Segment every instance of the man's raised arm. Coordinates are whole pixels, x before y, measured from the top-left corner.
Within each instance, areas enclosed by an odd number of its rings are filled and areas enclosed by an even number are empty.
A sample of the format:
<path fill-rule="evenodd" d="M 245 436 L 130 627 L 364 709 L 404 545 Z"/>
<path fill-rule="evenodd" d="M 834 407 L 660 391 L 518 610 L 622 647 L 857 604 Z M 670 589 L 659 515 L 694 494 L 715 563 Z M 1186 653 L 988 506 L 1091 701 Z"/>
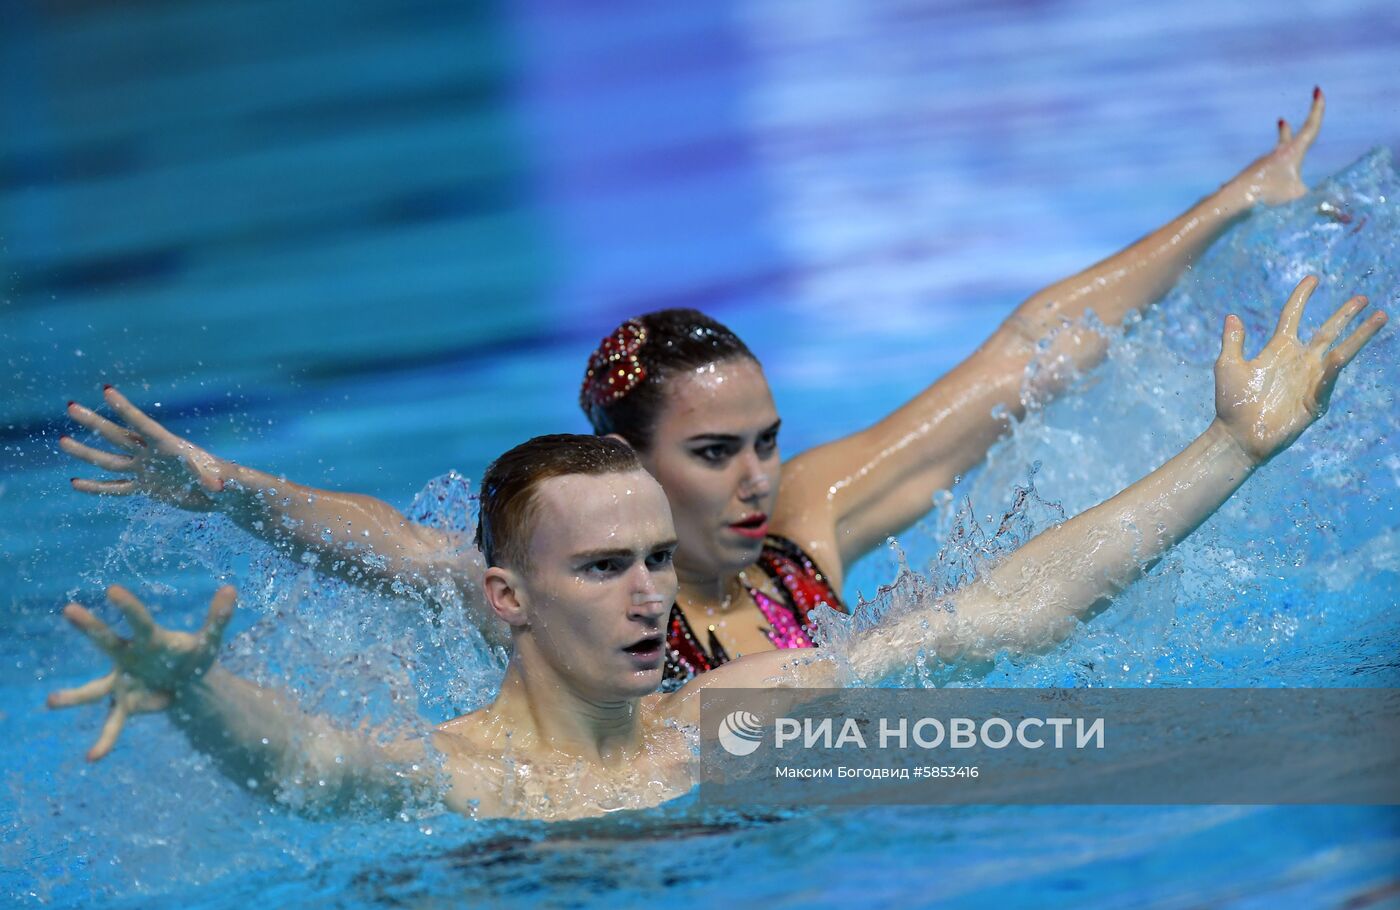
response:
<path fill-rule="evenodd" d="M 195 748 L 211 757 L 228 778 L 268 796 L 287 784 L 298 784 L 306 799 L 298 801 L 305 809 L 336 810 L 365 805 L 390 813 L 428 794 L 435 785 L 423 741 L 406 738 L 382 743 L 369 733 L 350 733 L 300 709 L 288 695 L 252 684 L 217 665 L 215 656 L 233 610 L 235 590 L 227 585 L 213 597 L 205 626 L 195 634 L 176 632 L 158 626 L 140 600 L 119 585 L 110 587 L 107 596 L 123 613 L 134 634 L 125 640 L 80 604 L 68 604 L 63 616 L 113 660 L 111 672 L 81 686 L 52 693 L 47 701 L 50 708 L 66 708 L 111 698 L 108 715 L 98 739 L 86 757 L 97 762 L 110 752 L 130 715 L 164 710 Z"/>
<path fill-rule="evenodd" d="M 1378 311 L 1333 347 L 1367 300 L 1357 296 L 1340 307 L 1306 345 L 1296 337 L 1304 306 L 1318 283 L 1311 276 L 1298 285 L 1285 306 L 1273 338 L 1253 361 L 1243 359 L 1244 329 L 1237 316 L 1227 317 L 1216 368 L 1216 418 L 1204 433 L 1162 467 L 1109 500 L 1037 536 L 978 581 L 954 593 L 948 602 L 923 606 L 863 634 L 850 653 L 852 668 L 861 679 L 877 679 L 908 663 L 920 650 L 946 663 L 985 665 L 1000 651 L 1042 652 L 1068 637 L 1079 622 L 1092 616 L 1203 522 L 1260 466 L 1287 447 L 1325 411 L 1340 372 L 1387 321 Z"/>

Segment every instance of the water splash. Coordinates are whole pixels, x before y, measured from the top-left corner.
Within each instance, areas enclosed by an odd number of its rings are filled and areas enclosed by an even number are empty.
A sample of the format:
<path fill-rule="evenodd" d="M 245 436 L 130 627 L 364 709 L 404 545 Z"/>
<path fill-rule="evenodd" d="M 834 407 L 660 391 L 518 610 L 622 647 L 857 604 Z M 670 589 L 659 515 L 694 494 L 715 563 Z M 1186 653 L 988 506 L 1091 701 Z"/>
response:
<path fill-rule="evenodd" d="M 1351 366 L 1338 384 L 1331 410 L 1294 445 L 1255 475 L 1211 520 L 1060 649 L 1034 659 L 1003 656 L 982 684 L 999 686 L 1184 685 L 1395 685 L 1400 675 L 1393 653 L 1400 623 L 1391 610 L 1397 591 L 1400 466 L 1394 390 L 1400 380 L 1395 326 L 1390 326 Z M 1357 293 L 1390 311 L 1400 302 L 1400 185 L 1386 150 L 1378 150 L 1290 205 L 1257 211 L 1226 234 L 1156 307 L 1121 332 L 1097 327 L 1109 342 L 1108 362 L 1076 379 L 1074 391 L 1046 405 L 1027 392 L 1028 413 L 991 452 L 984 466 L 953 489 L 933 518 L 903 537 L 893 557 L 900 568 L 894 582 L 858 605 L 850 622 L 828 615 L 822 635 L 838 649 L 852 629 L 937 602 L 1043 529 L 1107 498 L 1166 461 L 1207 426 L 1213 414 L 1213 366 L 1225 314 L 1238 313 L 1247 327 L 1246 355 L 1251 357 L 1271 334 L 1283 301 L 1305 274 L 1322 277 L 1301 330 L 1305 338 L 1342 302 Z M 932 668 L 920 658 L 885 684 L 925 686 L 952 682 L 958 668 Z M 1026 388 L 1035 388 L 1042 365 L 1032 365 Z"/>

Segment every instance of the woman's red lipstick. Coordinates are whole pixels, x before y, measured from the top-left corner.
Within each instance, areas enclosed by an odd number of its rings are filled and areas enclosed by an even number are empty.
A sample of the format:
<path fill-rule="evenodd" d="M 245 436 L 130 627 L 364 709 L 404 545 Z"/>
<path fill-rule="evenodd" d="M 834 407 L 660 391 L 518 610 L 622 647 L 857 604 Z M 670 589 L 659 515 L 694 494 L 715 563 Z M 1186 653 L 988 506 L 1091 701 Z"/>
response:
<path fill-rule="evenodd" d="M 751 513 L 738 521 L 727 525 L 731 530 L 740 535 L 751 539 L 762 540 L 767 534 L 768 523 L 766 513 Z"/>

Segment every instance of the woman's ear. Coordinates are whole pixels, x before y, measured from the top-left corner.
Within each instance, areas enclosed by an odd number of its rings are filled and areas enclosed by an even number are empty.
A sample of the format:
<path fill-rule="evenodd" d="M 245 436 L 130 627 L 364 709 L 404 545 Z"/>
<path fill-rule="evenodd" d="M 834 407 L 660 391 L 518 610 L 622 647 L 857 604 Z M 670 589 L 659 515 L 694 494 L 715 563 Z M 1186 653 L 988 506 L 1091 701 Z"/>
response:
<path fill-rule="evenodd" d="M 525 613 L 525 608 L 517 574 L 511 570 L 499 567 L 490 567 L 485 572 L 482 583 L 483 595 L 488 604 L 498 617 L 513 628 L 524 627 L 527 623 Z"/>

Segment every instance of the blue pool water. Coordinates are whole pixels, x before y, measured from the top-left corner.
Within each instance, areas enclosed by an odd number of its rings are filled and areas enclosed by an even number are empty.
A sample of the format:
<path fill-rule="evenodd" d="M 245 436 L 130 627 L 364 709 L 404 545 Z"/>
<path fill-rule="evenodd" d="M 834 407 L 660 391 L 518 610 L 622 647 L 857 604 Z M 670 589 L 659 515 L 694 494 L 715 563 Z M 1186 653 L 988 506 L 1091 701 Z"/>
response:
<path fill-rule="evenodd" d="M 788 453 L 852 430 L 894 406 L 969 352 L 1019 299 L 1166 220 L 1268 146 L 1275 116 L 1300 117 L 1314 82 L 1329 90 L 1329 118 L 1305 173 L 1311 183 L 1347 169 L 1306 199 L 1239 224 L 1072 395 L 1035 412 L 900 545 L 909 564 L 929 575 L 957 520 L 992 525 L 1037 464 L 1031 527 L 1090 505 L 1153 467 L 1205 425 L 1220 318 L 1239 311 L 1257 341 L 1292 283 L 1307 270 L 1325 276 L 1309 319 L 1358 291 L 1392 312 L 1400 297 L 1400 185 L 1381 147 L 1396 145 L 1400 96 L 1390 73 L 1400 29 L 1391 3 L 1170 5 L 833 3 L 613 4 L 596 10 L 534 0 L 513 6 L 150 4 L 137 11 L 5 7 L 0 224 L 5 279 L 0 462 L 0 774 L 0 894 L 18 906 L 616 906 L 669 903 L 800 906 L 1380 907 L 1398 903 L 1400 814 L 1386 807 L 890 808 L 732 816 L 685 801 L 626 818 L 555 826 L 432 818 L 334 823 L 303 820 L 222 780 L 159 718 L 139 718 L 103 764 L 82 763 L 98 713 L 46 714 L 43 694 L 91 675 L 96 660 L 56 616 L 70 596 L 92 604 L 111 581 L 148 591 L 165 623 L 190 626 L 221 577 L 245 594 L 227 661 L 348 720 L 439 719 L 488 698 L 499 665 L 466 630 L 317 581 L 220 524 L 140 504 L 94 503 L 67 491 L 71 467 L 54 450 L 62 404 L 112 382 L 218 453 L 308 482 L 373 493 L 405 508 L 429 479 L 454 469 L 474 478 L 490 456 L 531 433 L 582 427 L 571 398 L 586 351 L 619 318 L 653 306 L 697 304 L 733 325 L 763 357 L 783 412 Z M 1052 656 L 998 666 L 985 685 L 1398 685 L 1396 351 L 1393 326 L 1343 378 L 1331 413 L 1116 606 Z M 893 551 L 857 566 L 846 592 L 872 594 L 899 570 Z"/>

